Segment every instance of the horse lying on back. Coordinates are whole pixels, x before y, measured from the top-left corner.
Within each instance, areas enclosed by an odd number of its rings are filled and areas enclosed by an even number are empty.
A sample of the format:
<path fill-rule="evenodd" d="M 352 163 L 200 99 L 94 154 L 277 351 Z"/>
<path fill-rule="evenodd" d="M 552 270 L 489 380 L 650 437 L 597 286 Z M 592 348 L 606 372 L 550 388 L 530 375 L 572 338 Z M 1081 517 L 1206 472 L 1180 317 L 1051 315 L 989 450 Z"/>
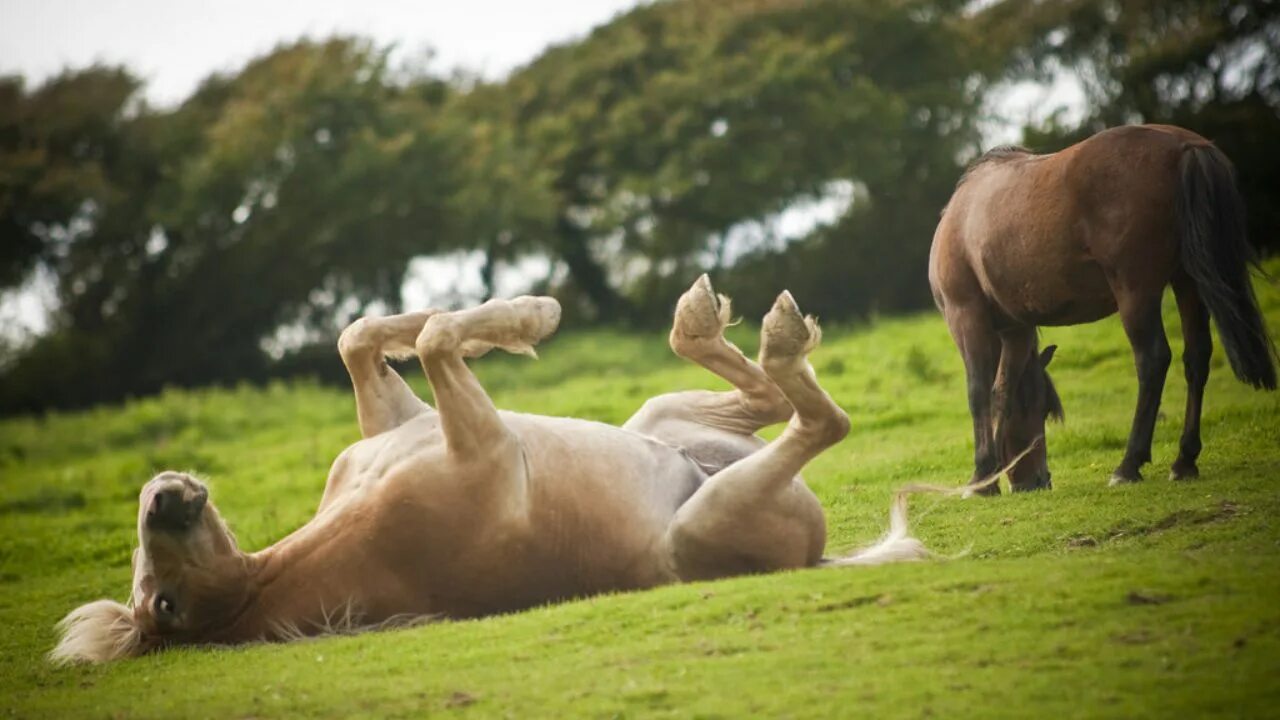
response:
<path fill-rule="evenodd" d="M 1060 401 L 1046 370 L 1055 348 L 1037 349 L 1037 327 L 1082 324 L 1118 313 L 1133 351 L 1139 384 L 1137 406 L 1124 457 L 1111 476 L 1112 485 L 1140 481 L 1140 467 L 1150 461 L 1153 432 L 1171 353 L 1162 323 L 1161 304 L 1165 288 L 1172 285 L 1182 323 L 1185 375 L 1188 387 L 1184 429 L 1170 477 L 1185 480 L 1199 475 L 1201 406 L 1212 354 L 1211 315 L 1216 323 L 1231 366 L 1238 378 L 1257 388 L 1276 388 L 1275 354 L 1252 291 L 1248 271 L 1253 254 L 1245 235 L 1244 209 L 1229 159 L 1204 137 L 1172 126 L 1131 126 L 1107 130 L 1057 153 L 1037 156 L 1019 148 L 999 148 L 978 159 L 963 176 L 938 225 L 931 250 L 928 280 L 964 361 L 975 444 L 974 483 L 985 483 L 985 493 L 999 490 L 985 480 L 1019 450 L 1043 435 L 1046 418 L 1063 416 Z M 1041 444 L 1009 473 L 1012 490 L 1050 488 L 1046 448 Z"/>
<path fill-rule="evenodd" d="M 525 297 L 456 312 L 427 311 L 358 321 L 341 334 L 339 350 L 353 383 L 362 438 L 334 461 L 317 513 L 305 526 L 262 552 L 242 553 L 198 480 L 184 473 L 162 472 L 141 490 L 130 604 L 101 600 L 76 609 L 61 622 L 62 639 L 50 656 L 56 661 L 105 661 L 178 644 L 284 640 L 346 626 L 377 626 L 418 617 L 475 617 L 604 592 L 643 589 L 668 583 L 813 566 L 823 562 L 825 528 L 822 507 L 797 474 L 808 461 L 847 435 L 849 419 L 820 387 L 806 358 L 821 339 L 815 320 L 803 316 L 785 291 L 763 321 L 759 365 L 722 337 L 730 307 L 703 276 L 679 301 L 669 343 L 674 351 L 732 383 L 732 392 L 684 391 L 652 398 L 621 428 L 593 422 L 498 411 L 464 361 L 496 347 L 524 354 L 558 326 L 559 305 L 550 298 Z M 906 533 L 904 500 L 895 501 L 890 534 L 876 546 L 830 564 L 873 564 L 923 557 L 926 550 Z M 384 358 L 413 354 L 421 360 L 438 406 L 432 409 L 416 397 Z M 754 434 L 767 425 L 790 421 L 780 438 L 767 445 Z"/>

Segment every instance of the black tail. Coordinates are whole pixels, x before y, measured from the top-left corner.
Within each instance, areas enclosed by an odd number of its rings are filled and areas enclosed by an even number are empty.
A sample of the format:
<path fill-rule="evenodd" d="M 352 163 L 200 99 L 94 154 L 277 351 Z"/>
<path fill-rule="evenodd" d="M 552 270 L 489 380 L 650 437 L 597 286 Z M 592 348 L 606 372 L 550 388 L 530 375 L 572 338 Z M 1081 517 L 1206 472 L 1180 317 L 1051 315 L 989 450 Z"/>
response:
<path fill-rule="evenodd" d="M 1183 267 L 1193 279 L 1218 328 L 1231 368 L 1240 380 L 1257 388 L 1276 389 L 1277 377 L 1273 357 L 1275 350 L 1265 328 L 1250 281 L 1249 267 L 1257 262 L 1247 239 L 1244 203 L 1236 186 L 1234 169 L 1229 159 L 1216 146 L 1205 145 L 1186 145 L 1180 163 L 1181 184 L 1176 202 Z"/>

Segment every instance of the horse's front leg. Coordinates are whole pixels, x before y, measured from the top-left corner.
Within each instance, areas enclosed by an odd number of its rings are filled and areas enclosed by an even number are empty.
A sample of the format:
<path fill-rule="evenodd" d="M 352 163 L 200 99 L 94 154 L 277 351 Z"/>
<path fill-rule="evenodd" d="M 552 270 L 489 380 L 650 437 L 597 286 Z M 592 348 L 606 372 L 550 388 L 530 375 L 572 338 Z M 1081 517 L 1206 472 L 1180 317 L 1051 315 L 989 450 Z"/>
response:
<path fill-rule="evenodd" d="M 434 309 L 384 317 L 367 317 L 356 320 L 343 331 L 338 342 L 339 353 L 352 381 L 357 407 L 357 414 L 362 436 L 368 438 L 397 427 L 409 419 L 429 409 L 412 391 L 397 372 L 387 362 L 387 357 L 409 357 L 413 355 L 415 341 L 429 317 L 440 311 Z"/>
<path fill-rule="evenodd" d="M 494 463 L 504 468 L 518 464 L 521 454 L 519 440 L 501 418 L 494 404 L 463 359 L 478 356 L 497 346 L 512 352 L 532 354 L 532 346 L 552 332 L 559 323 L 560 307 L 554 299 L 542 297 L 522 297 L 512 300 L 493 300 L 473 309 L 435 314 L 427 320 L 415 342 L 415 349 L 432 387 L 449 460 L 468 480 L 480 477 L 513 477 L 518 474 L 499 472 Z M 514 507 L 520 506 L 520 489 L 499 484 L 488 497 Z"/>
<path fill-rule="evenodd" d="M 999 467 L 999 459 L 993 433 L 992 396 L 998 362 L 1001 356 L 1000 339 L 992 328 L 985 309 L 958 305 L 948 305 L 944 312 L 949 329 L 960 352 L 965 366 L 969 408 L 973 426 L 974 448 L 974 471 L 970 481 L 971 485 L 986 481 Z M 999 484 L 993 483 L 974 491 L 979 494 L 990 495 L 1000 494 Z"/>

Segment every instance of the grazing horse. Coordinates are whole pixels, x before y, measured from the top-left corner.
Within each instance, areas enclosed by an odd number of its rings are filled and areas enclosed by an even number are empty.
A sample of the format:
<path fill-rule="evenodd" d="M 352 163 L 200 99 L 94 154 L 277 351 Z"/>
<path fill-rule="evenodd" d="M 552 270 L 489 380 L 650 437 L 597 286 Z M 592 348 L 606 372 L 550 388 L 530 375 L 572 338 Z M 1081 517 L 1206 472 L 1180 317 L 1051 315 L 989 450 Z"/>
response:
<path fill-rule="evenodd" d="M 1244 210 L 1229 159 L 1208 140 L 1183 128 L 1154 125 L 1112 128 L 1057 153 L 1037 156 L 1018 148 L 1000 147 L 979 158 L 964 174 L 943 213 L 932 242 L 929 271 L 932 292 L 964 360 L 975 443 L 975 482 L 986 478 L 1017 450 L 1035 442 L 1037 447 L 1008 475 L 1013 491 L 1051 487 L 1045 447 L 1039 442 L 1047 417 L 1062 418 L 1062 407 L 1046 369 L 1056 347 L 1037 350 L 1037 327 L 1089 323 L 1118 312 L 1134 353 L 1139 385 L 1137 405 L 1125 455 L 1111 477 L 1112 485 L 1141 481 L 1140 467 L 1149 461 L 1154 425 L 1171 354 L 1162 323 L 1161 302 L 1165 287 L 1172 285 L 1182 323 L 1187 400 L 1184 430 L 1170 477 L 1184 480 L 1198 475 L 1201 406 L 1212 350 L 1209 316 L 1215 320 L 1231 366 L 1239 379 L 1258 388 L 1276 388 L 1275 351 L 1264 326 L 1247 272 L 1253 256 L 1245 236 Z M 999 492 L 992 483 L 983 492 Z"/>
<path fill-rule="evenodd" d="M 498 411 L 464 360 L 496 348 L 523 354 L 557 327 L 561 310 L 553 298 L 525 297 L 453 312 L 430 311 L 358 320 L 344 331 L 337 345 L 353 382 L 362 439 L 341 453 L 332 466 L 317 512 L 306 525 L 260 553 L 243 553 L 209 499 L 206 486 L 186 473 L 164 472 L 141 491 L 130 605 L 103 599 L 77 608 L 61 622 L 61 641 L 50 655 L 55 662 L 106 661 L 171 645 L 275 640 L 425 617 L 467 618 L 510 611 L 590 594 L 648 588 L 668 583 L 827 564 L 858 565 L 921 558 L 928 552 L 906 533 L 904 497 L 894 500 L 890 532 L 880 543 L 846 558 L 824 561 L 825 523 L 821 505 L 797 474 L 804 464 L 847 435 L 849 419 L 819 385 L 806 356 L 820 342 L 819 328 L 784 291 L 763 321 L 759 364 L 751 361 L 723 337 L 730 306 L 703 275 L 679 301 L 670 338 L 672 350 L 727 380 L 736 388 L 728 392 L 688 391 L 653 397 L 621 428 L 593 422 Z M 418 400 L 385 357 L 418 355 L 434 393 L 436 409 Z M 780 437 L 768 445 L 754 435 L 762 426 L 790 421 Z"/>

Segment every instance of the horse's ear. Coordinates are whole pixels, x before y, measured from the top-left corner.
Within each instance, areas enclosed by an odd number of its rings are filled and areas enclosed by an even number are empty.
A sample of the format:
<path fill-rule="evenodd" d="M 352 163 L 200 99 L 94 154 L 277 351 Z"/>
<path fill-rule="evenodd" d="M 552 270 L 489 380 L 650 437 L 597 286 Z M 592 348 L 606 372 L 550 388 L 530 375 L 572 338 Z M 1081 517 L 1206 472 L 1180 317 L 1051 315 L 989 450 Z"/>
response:
<path fill-rule="evenodd" d="M 57 626 L 61 636 L 59 643 L 49 654 L 49 660 L 55 664 L 62 665 L 82 662 L 99 663 L 140 654 L 142 643 L 141 633 L 136 623 L 133 612 L 126 606 L 110 600 L 99 600 L 82 606 L 69 613 Z"/>
<path fill-rule="evenodd" d="M 1042 368 L 1047 368 L 1055 354 L 1058 346 L 1055 344 L 1046 347 L 1040 354 L 1040 361 Z"/>

